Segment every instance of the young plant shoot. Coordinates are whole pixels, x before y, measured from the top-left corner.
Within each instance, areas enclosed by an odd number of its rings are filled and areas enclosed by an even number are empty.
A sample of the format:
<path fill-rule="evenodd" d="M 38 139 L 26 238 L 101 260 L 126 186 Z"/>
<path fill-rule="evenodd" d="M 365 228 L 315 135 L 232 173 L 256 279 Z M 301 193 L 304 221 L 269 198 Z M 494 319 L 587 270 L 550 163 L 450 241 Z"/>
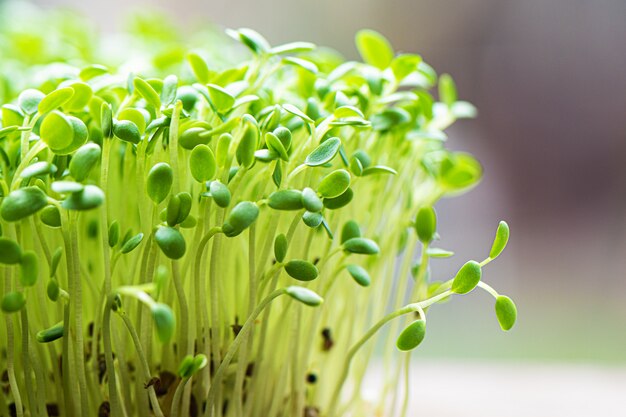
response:
<path fill-rule="evenodd" d="M 337 54 L 303 41 L 273 46 L 251 29 L 227 30 L 230 38 L 204 34 L 187 44 L 178 43 L 165 22 L 145 16 L 113 58 L 96 36 L 76 36 L 90 31 L 80 19 L 42 12 L 53 23 L 48 33 L 24 16 L 32 44 L 42 45 L 40 57 L 11 26 L 0 24 L 0 290 L 2 325 L 0 329 L 0 416 L 202 416 L 209 417 L 390 415 L 396 396 L 388 394 L 402 377 L 408 352 L 427 342 L 427 317 L 441 307 L 437 303 L 481 289 L 495 297 L 494 325 L 510 331 L 516 320 L 516 304 L 483 281 L 491 279 L 486 265 L 501 255 L 510 235 L 506 222 L 499 223 L 491 251 L 477 252 L 478 261 L 461 259 L 455 277 L 439 277 L 429 261 L 454 254 L 438 247 L 436 201 L 468 191 L 481 180 L 482 167 L 470 154 L 448 150 L 444 130 L 458 119 L 475 115 L 473 105 L 459 100 L 451 76 L 438 74 L 416 54 L 396 54 L 383 36 L 367 29 L 356 34 L 356 44 L 363 62 L 345 61 Z M 386 388 L 374 407 L 361 399 L 360 390 L 377 342 L 384 350 Z M 390 327 L 391 341 L 376 337 L 383 326 Z"/>

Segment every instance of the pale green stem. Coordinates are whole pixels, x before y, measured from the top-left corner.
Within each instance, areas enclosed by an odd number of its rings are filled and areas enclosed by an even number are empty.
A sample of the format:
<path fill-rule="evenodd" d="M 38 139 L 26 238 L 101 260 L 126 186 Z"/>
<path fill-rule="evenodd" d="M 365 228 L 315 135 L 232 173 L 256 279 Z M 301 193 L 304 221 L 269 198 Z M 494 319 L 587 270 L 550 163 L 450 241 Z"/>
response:
<path fill-rule="evenodd" d="M 132 323 L 126 314 L 119 314 L 130 334 L 136 349 L 140 365 L 142 367 L 142 371 L 144 375 L 144 379 L 147 383 L 151 379 L 152 375 L 151 376 L 149 365 L 144 352 L 138 335 Z M 156 417 L 164 417 L 155 391 L 154 386 L 150 385 L 147 389 L 151 405 Z"/>
<path fill-rule="evenodd" d="M 220 406 L 219 404 L 215 404 L 215 397 L 219 386 L 221 385 L 224 374 L 237 351 L 248 333 L 252 328 L 256 319 L 266 306 L 272 302 L 276 298 L 287 293 L 284 289 L 280 289 L 273 292 L 260 302 L 252 313 L 248 318 L 230 346 L 225 356 L 216 371 L 210 388 L 207 400 L 207 406 L 205 414 L 212 417 L 216 406 Z"/>
<path fill-rule="evenodd" d="M 328 415 L 330 417 L 334 416 L 340 398 L 341 390 L 344 385 L 349 373 L 351 363 L 354 357 L 361 347 L 372 337 L 388 322 L 400 316 L 423 309 L 431 305 L 452 294 L 452 291 L 449 290 L 443 293 L 426 300 L 416 303 L 409 304 L 391 313 L 384 317 L 371 328 L 348 352 L 340 378 L 333 393 L 329 408 Z"/>

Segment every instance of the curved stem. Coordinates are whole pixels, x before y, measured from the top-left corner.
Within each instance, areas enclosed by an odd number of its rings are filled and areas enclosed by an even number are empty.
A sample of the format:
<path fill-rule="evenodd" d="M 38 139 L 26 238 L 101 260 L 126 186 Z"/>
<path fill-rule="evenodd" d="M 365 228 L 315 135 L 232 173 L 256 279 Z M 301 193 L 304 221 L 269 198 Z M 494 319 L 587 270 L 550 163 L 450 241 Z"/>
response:
<path fill-rule="evenodd" d="M 351 363 L 354 357 L 361 347 L 371 338 L 388 322 L 400 316 L 423 309 L 451 295 L 453 291 L 448 291 L 418 303 L 411 303 L 387 315 L 380 320 L 356 343 L 352 347 L 349 351 L 346 358 L 341 376 L 337 384 L 332 397 L 329 408 L 328 416 L 333 416 L 338 404 L 342 388 L 346 381 L 349 373 Z"/>

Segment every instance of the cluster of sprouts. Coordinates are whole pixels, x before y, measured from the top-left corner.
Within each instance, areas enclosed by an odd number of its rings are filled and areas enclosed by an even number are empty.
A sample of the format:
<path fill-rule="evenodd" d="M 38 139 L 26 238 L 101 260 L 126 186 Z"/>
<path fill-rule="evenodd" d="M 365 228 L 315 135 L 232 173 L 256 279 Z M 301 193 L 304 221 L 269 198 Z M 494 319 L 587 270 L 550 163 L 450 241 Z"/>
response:
<path fill-rule="evenodd" d="M 467 261 L 452 279 L 436 280 L 428 265 L 431 258 L 449 257 L 453 253 L 434 246 L 438 238 L 434 205 L 441 197 L 465 192 L 479 181 L 483 170 L 470 154 L 447 150 L 444 129 L 458 119 L 475 115 L 471 104 L 458 100 L 451 76 L 439 75 L 416 54 L 395 54 L 386 39 L 374 31 L 359 31 L 355 40 L 363 62 L 343 61 L 329 51 L 303 41 L 272 47 L 256 31 L 241 29 L 227 32 L 240 44 L 221 41 L 224 54 L 246 57 L 231 65 L 213 64 L 211 45 L 167 58 L 155 55 L 136 72 L 122 65 L 92 64 L 74 58 L 61 64 L 37 64 L 38 76 L 24 75 L 25 90 L 3 93 L 0 128 L 0 291 L 3 325 L 0 330 L 0 416 L 207 416 L 218 417 L 357 416 L 406 414 L 407 398 L 398 398 L 397 382 L 411 356 L 397 352 L 414 350 L 424 340 L 427 316 L 434 305 L 479 287 L 494 295 L 497 320 L 505 331 L 513 326 L 516 314 L 514 303 L 481 280 L 483 268 L 500 254 L 508 241 L 509 227 L 501 221 L 490 254 L 481 262 Z M 387 363 L 386 387 L 376 404 L 368 404 L 359 396 L 367 365 L 378 356 Z M 382 341 L 382 356 L 376 354 L 376 333 L 388 323 L 395 341 Z M 17 77 L 7 69 L 31 65 L 15 56 L 12 65 L 0 63 L 0 77 Z M 5 33 L 1 48 L 13 39 Z"/>

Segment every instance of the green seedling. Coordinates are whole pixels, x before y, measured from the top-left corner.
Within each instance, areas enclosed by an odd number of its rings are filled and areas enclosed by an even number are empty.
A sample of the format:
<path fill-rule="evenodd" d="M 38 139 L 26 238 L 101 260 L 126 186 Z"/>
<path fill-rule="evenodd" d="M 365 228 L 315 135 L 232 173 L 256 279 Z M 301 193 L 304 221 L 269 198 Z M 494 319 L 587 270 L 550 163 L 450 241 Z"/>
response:
<path fill-rule="evenodd" d="M 450 75 L 439 75 L 416 54 L 396 54 L 387 39 L 372 30 L 359 31 L 355 41 L 362 60 L 345 62 L 335 54 L 304 41 L 275 46 L 251 29 L 228 30 L 230 38 L 203 30 L 192 37 L 194 49 L 163 20 L 148 13 L 138 17 L 116 56 L 128 56 L 127 64 L 109 54 L 111 42 L 93 34 L 90 23 L 60 13 L 40 12 L 36 21 L 27 13 L 14 16 L 0 9 L 0 316 L 0 369 L 3 373 L 0 415 L 43 416 L 53 407 L 63 416 L 127 416 L 280 417 L 318 414 L 325 417 L 366 414 L 367 403 L 360 395 L 367 366 L 374 355 L 359 352 L 387 325 L 390 337 L 380 346 L 388 361 L 389 379 L 407 381 L 412 376 L 392 361 L 407 365 L 425 339 L 426 314 L 436 314 L 442 303 L 479 288 L 495 297 L 495 327 L 511 331 L 518 315 L 514 302 L 485 283 L 489 263 L 502 255 L 509 238 L 509 227 L 501 221 L 487 259 L 466 262 L 454 277 L 444 281 L 429 260 L 453 257 L 453 252 L 439 247 L 435 208 L 439 199 L 468 191 L 480 181 L 483 167 L 469 154 L 447 150 L 444 130 L 458 119 L 475 115 L 472 105 L 461 100 Z M 384 394 L 373 408 L 381 415 L 392 415 L 395 395 Z"/>

